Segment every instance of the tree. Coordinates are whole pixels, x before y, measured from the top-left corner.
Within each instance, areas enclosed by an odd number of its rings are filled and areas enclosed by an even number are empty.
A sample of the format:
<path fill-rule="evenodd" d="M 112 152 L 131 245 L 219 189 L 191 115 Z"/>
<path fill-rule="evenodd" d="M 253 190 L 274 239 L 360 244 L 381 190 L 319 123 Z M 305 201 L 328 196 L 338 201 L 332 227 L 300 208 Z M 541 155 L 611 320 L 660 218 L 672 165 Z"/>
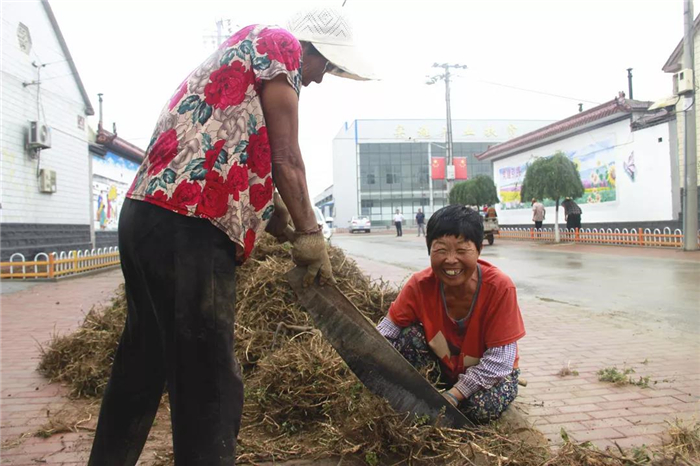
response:
<path fill-rule="evenodd" d="M 463 204 L 464 195 L 463 191 L 467 188 L 467 181 L 463 181 L 465 182 L 460 182 L 456 183 L 450 191 L 449 196 L 449 204 L 454 205 Z"/>
<path fill-rule="evenodd" d="M 494 204 L 499 202 L 495 185 L 490 177 L 483 175 L 479 175 L 472 179 L 462 182 L 456 183 L 450 193 L 449 200 L 451 204 L 455 204 L 475 206 L 479 209 L 481 205 L 490 204 Z"/>
<path fill-rule="evenodd" d="M 498 203 L 499 201 L 497 194 L 497 190 L 492 178 L 485 175 L 479 175 L 470 180 L 473 184 L 473 188 L 474 204 L 479 208 L 484 205 L 492 205 Z"/>
<path fill-rule="evenodd" d="M 585 193 L 578 170 L 572 161 L 562 152 L 558 151 L 551 157 L 537 159 L 528 166 L 521 189 L 521 203 L 533 198 L 554 200 L 556 204 L 555 211 L 555 242 L 560 242 L 558 211 L 560 200 L 567 197 L 576 198 L 580 197 Z"/>

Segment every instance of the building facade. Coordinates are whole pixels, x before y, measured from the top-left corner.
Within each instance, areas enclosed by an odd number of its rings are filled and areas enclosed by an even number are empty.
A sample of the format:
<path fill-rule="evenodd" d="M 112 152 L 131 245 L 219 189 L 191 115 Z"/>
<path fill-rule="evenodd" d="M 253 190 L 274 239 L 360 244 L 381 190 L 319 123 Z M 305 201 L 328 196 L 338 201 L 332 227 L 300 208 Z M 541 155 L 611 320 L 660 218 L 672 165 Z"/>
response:
<path fill-rule="evenodd" d="M 86 125 L 86 117 L 94 112 L 49 4 L 46 0 L 39 2 L 18 2 L 6 5 L 3 9 L 2 47 L 2 172 L 2 195 L 0 213 L 2 258 L 7 259 L 13 252 L 19 252 L 30 258 L 37 252 L 60 249 L 86 248 L 91 246 L 90 217 L 90 201 L 91 183 L 88 159 L 89 155 Z M 38 128 L 51 128 L 40 134 L 35 133 L 34 143 L 40 136 L 44 148 L 30 147 L 31 122 L 39 122 Z"/>
<path fill-rule="evenodd" d="M 333 141 L 333 195 L 335 227 L 346 228 L 354 215 L 368 217 L 372 223 L 373 228 L 392 225 L 394 212 L 399 209 L 409 225 L 413 224 L 416 212 L 421 208 L 427 218 L 435 211 L 447 204 L 447 187 L 445 179 L 434 179 L 431 175 L 431 164 L 435 158 L 446 157 L 445 132 L 445 120 L 356 120 L 343 126 Z M 492 164 L 490 160 L 480 161 L 476 156 L 496 144 L 543 126 L 550 121 L 528 120 L 453 120 L 453 157 L 466 159 L 467 178 L 479 175 L 492 176 Z"/>
<path fill-rule="evenodd" d="M 694 64 L 688 65 L 683 63 L 683 56 L 684 46 L 682 37 L 662 68 L 665 73 L 676 73 L 680 71 L 684 68 L 689 68 L 693 70 L 693 74 L 697 84 L 700 59 L 700 35 L 696 34 L 700 26 L 700 14 L 695 18 L 693 26 Z M 668 99 L 668 102 L 675 105 L 675 110 L 677 121 L 676 129 L 677 139 L 678 168 L 679 170 L 681 187 L 685 186 L 685 166 L 684 162 L 685 138 L 685 110 L 688 104 L 684 98 L 680 98 L 677 97 L 673 99 Z M 700 111 L 696 111 L 696 151 L 698 150 L 697 139 L 697 132 L 700 128 Z M 696 168 L 698 176 L 698 183 L 700 186 L 700 158 L 696 159 L 697 164 Z"/>
<path fill-rule="evenodd" d="M 100 125 L 93 141 L 90 145 L 90 156 L 92 180 L 91 213 L 95 247 L 100 248 L 118 245 L 118 231 L 119 215 L 128 190 L 145 155 L 143 150 L 118 136 L 103 129 Z"/>
<path fill-rule="evenodd" d="M 334 218 L 335 214 L 335 210 L 333 194 L 333 184 L 313 198 L 314 205 L 318 207 L 326 218 Z"/>
<path fill-rule="evenodd" d="M 583 228 L 648 228 L 679 227 L 680 196 L 676 139 L 676 116 L 664 110 L 651 112 L 647 110 L 651 103 L 627 99 L 620 97 L 492 148 L 478 156 L 479 160 L 493 160 L 493 175 L 500 201 L 497 208 L 500 225 L 529 227 L 533 226 L 530 200 L 520 200 L 520 190 L 529 164 L 534 160 L 561 152 L 567 155 L 577 167 L 585 190 L 584 195 L 575 200 L 582 210 Z M 555 216 L 555 202 L 547 198 L 545 226 L 553 227 Z M 562 209 L 559 213 L 560 225 L 565 225 Z"/>

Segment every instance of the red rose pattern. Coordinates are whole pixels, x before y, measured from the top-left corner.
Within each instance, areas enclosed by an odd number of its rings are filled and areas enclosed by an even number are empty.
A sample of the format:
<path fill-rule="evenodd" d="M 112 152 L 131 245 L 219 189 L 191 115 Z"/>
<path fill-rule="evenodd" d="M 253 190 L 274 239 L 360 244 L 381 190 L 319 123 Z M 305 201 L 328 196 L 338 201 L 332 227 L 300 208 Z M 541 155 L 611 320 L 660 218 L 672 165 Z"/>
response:
<path fill-rule="evenodd" d="M 244 242 L 244 257 L 247 258 L 249 257 L 253 249 L 255 244 L 256 234 L 254 230 L 248 229 L 245 235 Z"/>
<path fill-rule="evenodd" d="M 214 219 L 224 216 L 228 209 L 228 198 L 229 194 L 224 184 L 217 180 L 207 180 L 203 188 L 202 194 L 195 213 L 198 215 Z"/>
<path fill-rule="evenodd" d="M 246 69 L 242 63 L 238 61 L 234 61 L 230 65 L 222 67 L 212 73 L 210 77 L 210 81 L 205 87 L 204 91 L 206 103 L 216 108 L 224 109 L 231 106 L 239 105 L 245 98 L 248 88 L 254 81 L 254 76 L 252 71 Z"/>
<path fill-rule="evenodd" d="M 202 187 L 198 182 L 194 181 L 195 182 L 182 182 L 175 190 L 172 196 L 172 203 L 179 207 L 184 208 L 188 206 L 196 204 L 199 199 L 202 192 Z"/>
<path fill-rule="evenodd" d="M 283 63 L 288 71 L 296 70 L 300 67 L 301 51 L 301 47 L 299 41 L 289 32 L 283 29 L 264 29 L 259 36 L 256 48 L 258 53 L 267 55 L 270 60 L 275 60 Z"/>
<path fill-rule="evenodd" d="M 178 142 L 175 129 L 170 129 L 160 135 L 149 152 L 148 159 L 149 162 L 148 175 L 154 175 L 160 173 L 174 159 L 177 154 L 178 148 Z"/>
<path fill-rule="evenodd" d="M 168 194 L 161 190 L 157 190 L 152 193 L 153 194 L 147 195 L 145 197 L 154 203 L 159 204 L 166 203 L 168 200 Z"/>
<path fill-rule="evenodd" d="M 254 184 L 250 188 L 250 202 L 257 212 L 265 207 L 272 199 L 273 188 L 272 179 L 268 177 L 263 185 L 263 183 Z"/>
<path fill-rule="evenodd" d="M 247 37 L 251 30 L 252 30 L 257 26 L 251 25 L 242 29 L 235 33 L 224 42 L 219 48 L 227 48 L 235 45 L 243 40 Z"/>
<path fill-rule="evenodd" d="M 246 162 L 251 171 L 260 177 L 263 178 L 271 172 L 271 152 L 266 127 L 261 127 L 257 134 L 251 134 L 249 138 L 249 143 L 247 148 L 248 158 Z"/>
<path fill-rule="evenodd" d="M 246 259 L 253 250 L 256 238 L 256 229 L 242 227 L 241 222 L 249 220 L 239 218 L 242 211 L 257 217 L 256 225 L 262 222 L 262 211 L 271 201 L 274 187 L 271 177 L 271 162 L 269 138 L 262 114 L 256 106 L 237 109 L 247 120 L 252 114 L 262 126 L 256 135 L 243 133 L 236 141 L 217 140 L 209 150 L 189 144 L 189 139 L 178 140 L 178 135 L 194 135 L 193 108 L 182 114 L 176 111 L 183 98 L 191 94 L 215 109 L 226 109 L 241 104 L 248 99 L 259 104 L 262 79 L 257 82 L 249 57 L 242 58 L 235 56 L 230 64 L 204 75 L 204 90 L 189 89 L 189 77 L 183 81 L 167 102 L 160 121 L 169 122 L 168 129 L 159 134 L 147 151 L 147 156 L 127 194 L 128 198 L 141 199 L 159 205 L 181 214 L 214 219 L 220 222 L 220 227 L 240 246 L 240 251 Z M 250 39 L 257 51 L 257 57 L 265 54 L 271 63 L 267 73 L 286 72 L 297 81 L 301 60 L 301 46 L 290 33 L 280 29 L 271 29 L 256 25 L 247 27 L 234 34 L 223 44 L 222 48 L 234 47 L 245 39 Z M 199 158 L 203 158 L 204 179 L 191 179 L 183 170 Z M 208 133 L 213 139 L 221 122 L 214 116 L 195 130 L 197 134 Z M 247 140 L 246 163 L 241 163 L 240 158 L 243 154 L 224 147 L 227 142 L 233 147 Z M 221 150 L 227 150 L 227 160 L 217 171 L 214 167 Z M 158 189 L 149 194 L 145 192 L 154 177 L 160 178 Z M 162 172 L 167 168 L 174 169 L 176 177 L 163 177 Z M 240 215 L 230 214 L 231 203 L 235 206 Z M 202 68 L 192 72 L 202 76 Z M 166 183 L 167 188 L 162 188 L 162 182 Z"/>
<path fill-rule="evenodd" d="M 226 142 L 225 140 L 220 140 L 215 143 L 213 148 L 205 152 L 205 161 L 204 166 L 208 171 L 212 170 L 217 159 L 220 153 L 223 149 L 223 147 Z"/>
<path fill-rule="evenodd" d="M 244 166 L 240 166 L 238 163 L 234 163 L 227 175 L 226 184 L 229 191 L 232 194 L 235 201 L 239 201 L 239 193 L 247 189 L 248 187 L 248 170 Z"/>

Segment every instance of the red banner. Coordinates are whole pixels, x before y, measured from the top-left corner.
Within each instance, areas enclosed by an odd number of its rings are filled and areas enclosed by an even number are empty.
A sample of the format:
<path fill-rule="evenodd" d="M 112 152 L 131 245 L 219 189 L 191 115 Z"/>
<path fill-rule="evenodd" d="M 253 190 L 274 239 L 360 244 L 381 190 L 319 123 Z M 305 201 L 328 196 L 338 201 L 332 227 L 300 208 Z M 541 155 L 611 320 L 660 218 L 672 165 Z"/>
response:
<path fill-rule="evenodd" d="M 431 164 L 431 179 L 436 180 L 445 179 L 445 157 L 432 157 Z"/>
<path fill-rule="evenodd" d="M 454 157 L 455 177 L 456 180 L 468 180 L 467 161 L 467 157 Z"/>

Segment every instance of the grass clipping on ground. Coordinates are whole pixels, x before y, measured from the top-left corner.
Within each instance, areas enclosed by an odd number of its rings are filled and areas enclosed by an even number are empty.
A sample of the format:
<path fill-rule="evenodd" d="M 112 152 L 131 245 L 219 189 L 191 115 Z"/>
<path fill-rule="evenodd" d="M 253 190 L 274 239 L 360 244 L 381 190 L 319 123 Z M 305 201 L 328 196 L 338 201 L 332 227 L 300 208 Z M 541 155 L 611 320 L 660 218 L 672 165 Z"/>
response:
<path fill-rule="evenodd" d="M 551 453 L 541 437 L 526 428 L 516 429 L 498 425 L 472 430 L 440 428 L 426 423 L 426 419 L 413 418 L 395 413 L 384 400 L 371 394 L 358 380 L 332 348 L 313 327 L 310 317 L 299 305 L 284 275 L 293 267 L 288 245 L 279 245 L 267 236 L 257 247 L 252 258 L 237 271 L 236 351 L 244 372 L 246 395 L 238 452 L 238 463 L 286 460 L 296 458 L 351 457 L 371 465 L 402 462 L 432 464 L 608 465 L 633 464 L 622 454 L 601 453 L 587 447 L 568 443 L 556 453 Z M 111 363 L 125 319 L 126 305 L 122 288 L 110 307 L 100 310 L 91 309 L 80 328 L 68 336 L 55 336 L 43 352 L 39 368 L 47 376 L 70 386 L 74 397 L 100 396 L 109 376 Z M 385 283 L 370 281 L 339 248 L 330 248 L 330 256 L 338 287 L 367 317 L 376 323 L 385 313 L 398 292 Z M 158 453 L 164 464 L 172 464 L 172 452 Z"/>

